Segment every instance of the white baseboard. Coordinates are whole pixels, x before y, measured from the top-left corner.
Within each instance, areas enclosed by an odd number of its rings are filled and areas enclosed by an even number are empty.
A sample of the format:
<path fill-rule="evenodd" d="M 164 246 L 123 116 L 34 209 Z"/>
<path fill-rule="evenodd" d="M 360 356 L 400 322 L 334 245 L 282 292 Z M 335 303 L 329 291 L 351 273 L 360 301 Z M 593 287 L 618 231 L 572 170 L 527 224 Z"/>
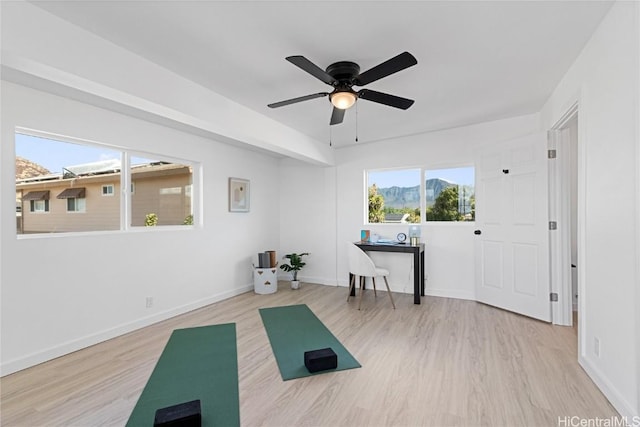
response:
<path fill-rule="evenodd" d="M 432 296 L 441 297 L 476 301 L 474 291 L 457 290 L 430 288 L 426 287 L 425 290 L 425 296 Z M 304 277 L 300 276 L 300 280 L 304 282 L 320 284 L 330 286 L 349 287 L 348 278 L 338 279 L 340 280 L 317 277 Z M 393 292 L 411 294 L 413 294 L 413 289 L 407 292 L 400 290 L 394 289 L 393 284 L 389 284 Z"/>
<path fill-rule="evenodd" d="M 320 284 L 328 286 L 338 286 L 335 279 L 331 279 L 323 277 L 307 276 L 300 276 L 299 279 L 303 282 L 309 283 Z M 284 280 L 288 280 L 290 279 L 286 279 Z"/>
<path fill-rule="evenodd" d="M 476 301 L 475 293 L 472 291 L 458 290 L 444 289 L 430 288 L 426 287 L 425 290 L 425 295 L 428 296 L 443 297 L 448 298 L 468 300 Z"/>
<path fill-rule="evenodd" d="M 587 374 L 614 407 L 618 411 L 622 417 L 626 419 L 629 425 L 635 425 L 632 420 L 640 420 L 640 411 L 634 410 L 633 405 L 625 399 L 625 398 L 610 382 L 597 367 L 597 366 L 587 359 L 579 355 L 578 361 Z"/>
<path fill-rule="evenodd" d="M 20 358 L 7 361 L 3 361 L 0 365 L 0 376 L 4 376 L 36 365 L 73 352 L 153 324 L 200 308 L 253 290 L 255 286 L 251 285 L 240 288 L 227 291 L 214 295 L 177 307 L 145 317 L 139 319 L 119 326 L 57 345 L 41 351 L 36 352 Z"/>

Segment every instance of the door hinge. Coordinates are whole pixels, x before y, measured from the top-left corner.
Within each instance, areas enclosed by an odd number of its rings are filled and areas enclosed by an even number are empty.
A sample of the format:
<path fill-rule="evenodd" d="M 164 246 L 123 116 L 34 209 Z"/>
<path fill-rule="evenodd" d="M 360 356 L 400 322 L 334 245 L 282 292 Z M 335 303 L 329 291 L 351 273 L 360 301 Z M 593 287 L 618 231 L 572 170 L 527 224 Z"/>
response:
<path fill-rule="evenodd" d="M 559 301 L 558 300 L 558 294 L 556 293 L 550 293 L 550 301 L 555 302 Z"/>
<path fill-rule="evenodd" d="M 555 149 L 549 149 L 548 152 L 548 159 L 555 159 L 557 156 L 557 150 Z"/>
<path fill-rule="evenodd" d="M 555 221 L 549 221 L 549 230 L 557 230 L 557 222 Z"/>

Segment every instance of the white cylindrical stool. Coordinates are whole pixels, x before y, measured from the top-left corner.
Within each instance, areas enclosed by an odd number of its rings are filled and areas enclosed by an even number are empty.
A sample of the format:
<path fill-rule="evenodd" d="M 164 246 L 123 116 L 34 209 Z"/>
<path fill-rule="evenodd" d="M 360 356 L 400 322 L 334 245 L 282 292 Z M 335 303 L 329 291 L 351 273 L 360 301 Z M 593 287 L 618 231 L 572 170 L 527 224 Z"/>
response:
<path fill-rule="evenodd" d="M 277 292 L 277 268 L 254 268 L 254 287 L 255 293 L 260 294 L 269 294 Z"/>

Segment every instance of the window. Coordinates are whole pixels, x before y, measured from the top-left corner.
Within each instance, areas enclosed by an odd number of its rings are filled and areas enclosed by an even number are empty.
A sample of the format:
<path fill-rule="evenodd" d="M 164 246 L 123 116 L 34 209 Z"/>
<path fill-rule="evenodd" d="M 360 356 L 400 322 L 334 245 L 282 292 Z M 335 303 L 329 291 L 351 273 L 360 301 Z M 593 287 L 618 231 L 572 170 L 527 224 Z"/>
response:
<path fill-rule="evenodd" d="M 105 196 L 113 196 L 114 194 L 114 186 L 111 184 L 107 185 L 103 185 L 102 188 L 102 195 Z"/>
<path fill-rule="evenodd" d="M 86 199 L 84 198 L 67 198 L 67 212 L 85 212 L 86 208 Z"/>
<path fill-rule="evenodd" d="M 425 170 L 425 202 L 426 208 L 425 213 L 426 221 L 475 221 L 475 190 L 474 167 L 461 167 L 457 168 Z"/>
<path fill-rule="evenodd" d="M 195 163 L 157 156 L 145 156 L 100 144 L 66 137 L 62 138 L 30 130 L 15 132 L 16 172 L 16 200 L 17 234 L 81 232 L 121 230 L 148 225 L 168 226 L 193 224 L 193 193 L 193 171 L 198 169 Z M 125 212 L 121 209 L 128 197 L 131 208 Z M 124 182 L 130 184 L 129 191 L 120 191 Z M 65 213 L 84 213 L 81 215 L 65 215 Z M 52 215 L 36 215 L 47 211 Z M 147 217 L 155 219 L 148 222 Z"/>
<path fill-rule="evenodd" d="M 67 207 L 67 212 L 85 212 L 86 208 L 86 202 L 85 198 L 86 192 L 86 187 L 71 187 L 63 190 L 57 197 L 59 199 L 66 199 Z"/>
<path fill-rule="evenodd" d="M 16 203 L 17 203 L 16 207 L 18 212 L 22 212 L 22 203 L 29 201 L 29 212 L 49 212 L 49 191 L 31 191 L 22 197 L 20 196 L 21 192 L 16 192 Z"/>
<path fill-rule="evenodd" d="M 368 223 L 419 223 L 421 218 L 420 199 L 420 169 L 399 169 L 393 170 L 369 171 L 367 175 L 368 203 Z"/>
<path fill-rule="evenodd" d="M 443 169 L 409 169 L 375 170 L 367 171 L 366 180 L 368 193 L 366 210 L 368 223 L 420 223 L 422 211 L 426 221 L 475 221 L 475 189 L 474 166 Z"/>
<path fill-rule="evenodd" d="M 30 212 L 48 212 L 49 210 L 49 201 L 47 200 L 30 200 Z"/>
<path fill-rule="evenodd" d="M 182 163 L 165 161 L 156 159 L 135 157 L 131 162 L 131 171 L 132 189 L 135 184 L 135 192 L 131 196 L 131 226 L 149 226 L 184 225 L 191 221 L 192 213 L 192 196 L 191 192 L 193 169 L 190 165 Z"/>

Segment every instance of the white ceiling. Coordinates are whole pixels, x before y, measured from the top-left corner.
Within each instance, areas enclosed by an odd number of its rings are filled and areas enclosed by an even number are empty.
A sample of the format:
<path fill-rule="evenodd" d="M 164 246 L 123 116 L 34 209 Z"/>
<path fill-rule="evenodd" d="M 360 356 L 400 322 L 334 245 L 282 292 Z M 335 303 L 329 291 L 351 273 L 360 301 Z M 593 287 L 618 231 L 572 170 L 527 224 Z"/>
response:
<path fill-rule="evenodd" d="M 348 60 L 358 63 L 364 71 L 404 51 L 412 53 L 418 60 L 417 65 L 370 84 L 366 88 L 414 99 L 416 104 L 404 111 L 363 100 L 357 102 L 357 130 L 360 142 L 375 141 L 538 112 L 611 6 L 611 1 L 322 1 L 50 1 L 32 2 L 42 8 L 254 110 L 323 142 L 329 141 L 331 105 L 325 97 L 270 110 L 266 104 L 312 93 L 330 91 L 330 87 L 286 61 L 285 56 L 303 55 L 323 69 L 333 62 Z M 347 111 L 343 125 L 331 126 L 331 139 L 336 147 L 354 144 L 356 133 L 356 108 Z"/>

